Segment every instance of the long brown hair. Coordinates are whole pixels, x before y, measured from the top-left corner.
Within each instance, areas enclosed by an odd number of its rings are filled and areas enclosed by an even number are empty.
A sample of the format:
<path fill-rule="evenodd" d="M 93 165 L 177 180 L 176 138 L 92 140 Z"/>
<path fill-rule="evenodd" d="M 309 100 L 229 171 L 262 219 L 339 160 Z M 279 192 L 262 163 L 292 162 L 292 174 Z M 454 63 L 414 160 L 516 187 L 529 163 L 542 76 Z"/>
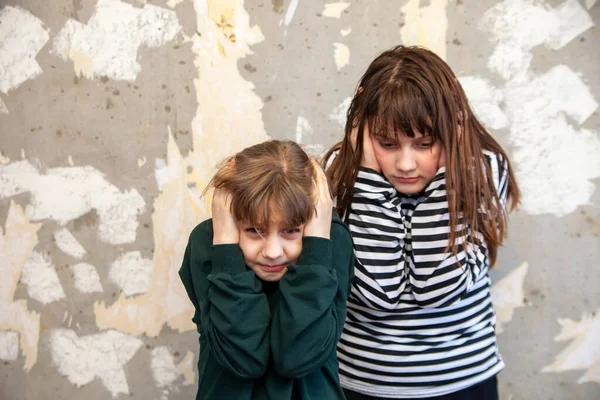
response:
<path fill-rule="evenodd" d="M 273 217 L 279 218 L 290 227 L 299 226 L 307 222 L 312 216 L 314 208 L 313 193 L 313 179 L 315 175 L 314 169 L 309 157 L 299 145 L 291 141 L 272 140 L 249 147 L 236 154 L 222 165 L 209 183 L 204 193 L 212 187 L 225 189 L 230 192 L 232 197 L 231 206 L 232 215 L 237 222 L 244 222 L 256 227 L 266 227 Z"/>
<path fill-rule="evenodd" d="M 481 168 L 485 149 L 500 155 L 508 164 L 508 197 L 511 203 L 510 210 L 514 209 L 519 201 L 520 193 L 508 157 L 498 142 L 491 136 L 477 119 L 471 109 L 463 89 L 448 64 L 434 53 L 424 48 L 416 46 L 397 46 L 376 57 L 361 79 L 348 111 L 344 139 L 329 150 L 323 159 L 325 164 L 334 152 L 339 152 L 326 172 L 330 185 L 337 200 L 337 210 L 341 215 L 348 209 L 363 153 L 362 145 L 366 127 L 373 136 L 394 139 L 399 135 L 414 137 L 416 131 L 431 137 L 442 144 L 446 159 L 446 184 L 449 209 L 450 235 L 449 247 L 457 255 L 456 230 L 462 212 L 462 223 L 475 232 L 481 232 L 488 247 L 491 265 L 495 263 L 498 246 L 502 244 L 508 218 L 494 187 L 491 168 Z M 353 128 L 357 130 L 355 150 L 351 140 Z M 475 241 L 475 235 L 469 235 Z"/>

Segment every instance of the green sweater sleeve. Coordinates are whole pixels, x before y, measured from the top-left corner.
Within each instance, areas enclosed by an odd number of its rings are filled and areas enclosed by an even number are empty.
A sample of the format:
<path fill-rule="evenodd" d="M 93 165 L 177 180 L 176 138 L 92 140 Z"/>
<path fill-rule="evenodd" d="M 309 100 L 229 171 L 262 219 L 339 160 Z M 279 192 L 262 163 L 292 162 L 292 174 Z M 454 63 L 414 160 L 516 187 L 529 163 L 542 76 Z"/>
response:
<path fill-rule="evenodd" d="M 188 294 L 196 309 L 195 321 L 199 326 L 199 333 L 204 336 L 208 348 L 199 351 L 208 351 L 221 366 L 236 376 L 242 378 L 257 378 L 263 376 L 267 367 L 269 355 L 269 331 L 270 313 L 267 297 L 262 291 L 262 285 L 253 272 L 246 269 L 242 251 L 237 244 L 225 245 L 212 245 L 212 220 L 201 224 L 192 232 L 179 273 Z"/>
<path fill-rule="evenodd" d="M 321 367 L 336 351 L 336 347 L 342 332 L 346 314 L 346 303 L 354 273 L 352 241 L 349 232 L 336 215 L 331 228 L 331 240 L 315 237 L 303 237 L 303 249 L 297 264 L 288 266 L 288 271 L 280 281 L 278 302 L 274 310 L 271 325 L 271 349 L 274 367 L 279 375 L 289 378 L 300 378 Z"/>

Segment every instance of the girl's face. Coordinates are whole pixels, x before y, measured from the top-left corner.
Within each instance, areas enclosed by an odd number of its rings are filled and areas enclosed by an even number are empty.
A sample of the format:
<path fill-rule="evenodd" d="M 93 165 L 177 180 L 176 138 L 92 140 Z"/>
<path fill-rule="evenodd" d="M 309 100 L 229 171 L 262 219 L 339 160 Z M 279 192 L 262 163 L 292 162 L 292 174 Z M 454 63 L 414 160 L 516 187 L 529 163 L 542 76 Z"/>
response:
<path fill-rule="evenodd" d="M 246 264 L 256 275 L 259 278 L 264 281 L 279 281 L 287 271 L 287 266 L 297 262 L 302 249 L 303 226 L 289 228 L 281 220 L 274 218 L 266 228 L 260 228 L 242 223 L 238 224 L 240 239 L 239 244 L 243 252 Z"/>
<path fill-rule="evenodd" d="M 415 136 L 411 138 L 406 136 L 399 136 L 395 140 L 372 137 L 374 154 L 383 174 L 399 193 L 414 194 L 420 192 L 432 181 L 440 167 L 444 166 L 443 148 L 439 141 L 435 142 L 431 136 L 425 136 L 415 131 Z"/>

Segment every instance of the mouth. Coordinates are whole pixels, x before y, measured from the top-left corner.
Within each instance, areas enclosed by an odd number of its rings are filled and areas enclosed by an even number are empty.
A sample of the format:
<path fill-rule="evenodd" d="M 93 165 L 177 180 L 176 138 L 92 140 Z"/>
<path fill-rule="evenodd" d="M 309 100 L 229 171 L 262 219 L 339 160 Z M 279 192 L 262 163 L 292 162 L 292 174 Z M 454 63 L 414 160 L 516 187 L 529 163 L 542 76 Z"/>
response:
<path fill-rule="evenodd" d="M 402 177 L 398 177 L 394 179 L 400 183 L 407 184 L 413 184 L 417 182 L 419 178 L 417 177 L 406 178 Z"/>
<path fill-rule="evenodd" d="M 272 265 L 262 265 L 261 263 L 260 268 L 267 272 L 281 272 L 286 266 L 286 264 Z"/>

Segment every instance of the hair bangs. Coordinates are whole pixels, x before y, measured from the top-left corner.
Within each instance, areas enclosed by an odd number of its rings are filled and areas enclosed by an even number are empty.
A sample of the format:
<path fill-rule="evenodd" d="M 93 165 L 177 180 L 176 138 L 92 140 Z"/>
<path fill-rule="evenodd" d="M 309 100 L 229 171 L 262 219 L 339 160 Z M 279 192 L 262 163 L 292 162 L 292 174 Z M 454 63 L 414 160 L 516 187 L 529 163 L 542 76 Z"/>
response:
<path fill-rule="evenodd" d="M 415 137 L 417 132 L 425 136 L 434 135 L 435 130 L 432 125 L 434 120 L 433 107 L 416 85 L 405 82 L 400 85 L 388 85 L 375 92 L 370 99 L 364 98 L 366 104 L 364 116 L 368 124 L 369 131 L 376 138 L 395 141 L 401 136 Z"/>
<path fill-rule="evenodd" d="M 232 213 L 235 220 L 260 228 L 266 228 L 273 220 L 286 227 L 295 227 L 305 224 L 312 216 L 314 206 L 312 198 L 300 186 L 292 184 L 282 175 L 275 176 L 271 174 L 264 177 L 258 181 L 252 191 L 236 191 L 233 196 L 232 207 Z"/>

